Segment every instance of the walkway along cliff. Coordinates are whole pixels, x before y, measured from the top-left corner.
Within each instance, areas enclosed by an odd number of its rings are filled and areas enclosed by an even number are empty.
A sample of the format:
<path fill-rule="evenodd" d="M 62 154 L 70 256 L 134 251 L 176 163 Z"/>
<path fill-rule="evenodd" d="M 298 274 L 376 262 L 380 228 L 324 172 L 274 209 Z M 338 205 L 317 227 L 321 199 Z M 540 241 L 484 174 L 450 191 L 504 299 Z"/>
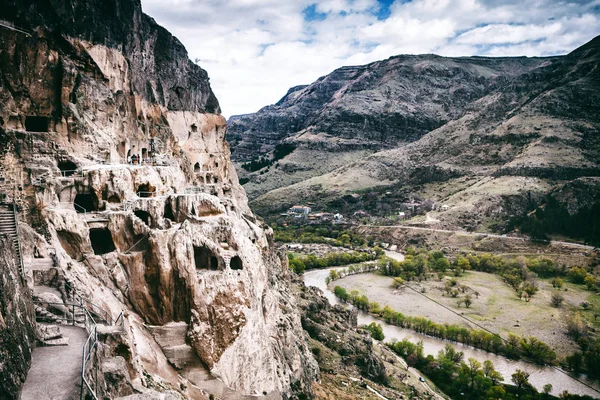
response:
<path fill-rule="evenodd" d="M 271 229 L 251 212 L 230 161 L 230 150 L 224 138 L 226 126 L 205 71 L 190 61 L 181 43 L 141 11 L 140 1 L 58 0 L 47 2 L 7 0 L 0 11 L 0 18 L 19 27 L 20 31 L 0 28 L 0 202 L 18 207 L 19 233 L 24 270 L 30 286 L 47 285 L 58 288 L 59 294 L 73 292 L 85 302 L 106 310 L 108 322 L 123 313 L 125 334 L 98 333 L 96 393 L 101 397 L 116 398 L 138 393 L 149 398 L 152 392 L 168 392 L 176 398 L 245 398 L 252 396 L 289 399 L 309 395 L 318 368 L 307 346 L 290 285 L 286 260 L 280 259 L 273 246 Z"/>

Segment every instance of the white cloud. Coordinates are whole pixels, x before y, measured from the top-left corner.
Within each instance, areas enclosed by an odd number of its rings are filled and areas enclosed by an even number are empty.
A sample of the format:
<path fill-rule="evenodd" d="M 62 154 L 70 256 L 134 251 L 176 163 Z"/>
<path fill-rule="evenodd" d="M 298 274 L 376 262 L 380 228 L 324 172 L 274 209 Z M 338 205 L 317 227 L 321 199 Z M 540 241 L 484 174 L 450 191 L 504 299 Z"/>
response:
<path fill-rule="evenodd" d="M 174 34 L 184 43 L 192 59 L 198 59 L 200 65 L 208 71 L 212 85 L 226 116 L 251 112 L 280 99 L 292 85 L 307 84 L 341 66 L 362 64 L 386 58 L 396 54 L 433 53 L 449 56 L 482 55 L 498 56 L 562 54 L 571 51 L 600 33 L 600 0 L 549 1 L 545 0 L 433 0 L 394 1 L 385 20 L 378 19 L 379 2 L 373 0 L 142 0 L 144 10 Z M 310 11 L 307 19 L 303 12 L 308 6 Z"/>

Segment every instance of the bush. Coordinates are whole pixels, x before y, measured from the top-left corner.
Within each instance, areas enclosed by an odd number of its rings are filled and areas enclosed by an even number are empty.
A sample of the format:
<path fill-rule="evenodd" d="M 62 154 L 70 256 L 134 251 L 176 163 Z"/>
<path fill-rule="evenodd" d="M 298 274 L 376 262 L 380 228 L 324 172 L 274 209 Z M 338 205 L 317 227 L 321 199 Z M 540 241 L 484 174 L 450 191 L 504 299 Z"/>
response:
<path fill-rule="evenodd" d="M 588 275 L 587 271 L 583 268 L 575 266 L 574 266 L 567 272 L 567 276 L 571 282 L 578 284 L 583 284 L 587 275 Z"/>
<path fill-rule="evenodd" d="M 564 299 L 563 295 L 559 292 L 553 292 L 551 296 L 551 304 L 552 306 L 557 308 L 561 306 L 564 301 Z"/>
<path fill-rule="evenodd" d="M 554 288 L 560 289 L 563 287 L 564 281 L 562 278 L 557 277 L 552 279 L 551 283 Z"/>
<path fill-rule="evenodd" d="M 380 341 L 384 340 L 385 336 L 384 335 L 383 330 L 381 325 L 374 322 L 370 323 L 372 324 L 362 326 L 362 328 L 368 331 L 373 339 Z"/>

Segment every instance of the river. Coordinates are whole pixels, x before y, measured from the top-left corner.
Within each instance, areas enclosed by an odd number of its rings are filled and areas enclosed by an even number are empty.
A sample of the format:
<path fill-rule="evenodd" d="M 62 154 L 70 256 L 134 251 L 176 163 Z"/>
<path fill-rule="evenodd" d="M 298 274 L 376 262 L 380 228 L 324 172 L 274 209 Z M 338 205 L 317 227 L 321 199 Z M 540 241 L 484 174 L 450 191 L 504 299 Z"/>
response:
<path fill-rule="evenodd" d="M 492 361 L 496 370 L 502 374 L 506 383 L 511 383 L 510 378 L 517 368 L 531 373 L 529 381 L 540 392 L 545 384 L 550 383 L 553 387 L 552 394 L 556 396 L 565 390 L 572 394 L 587 395 L 600 399 L 600 385 L 596 382 L 588 380 L 585 376 L 581 375 L 576 379 L 559 369 L 554 367 L 540 366 L 520 360 L 520 361 L 511 360 L 501 356 L 458 343 L 450 342 L 456 349 L 463 352 L 466 359 L 472 357 L 482 362 L 486 360 Z M 409 339 L 414 342 L 423 341 L 424 354 L 437 356 L 438 351 L 444 348 L 448 341 L 420 334 L 416 332 L 388 324 L 384 321 L 376 318 L 367 313 L 359 311 L 358 316 L 358 324 L 362 325 L 374 322 L 382 325 L 386 341 L 395 340 Z M 340 302 L 326 285 L 325 280 L 331 269 L 343 269 L 343 267 L 309 271 L 304 274 L 304 281 L 307 286 L 313 286 L 321 289 L 331 304 L 345 304 Z M 401 260 L 403 256 L 399 253 L 385 252 L 388 256 Z"/>

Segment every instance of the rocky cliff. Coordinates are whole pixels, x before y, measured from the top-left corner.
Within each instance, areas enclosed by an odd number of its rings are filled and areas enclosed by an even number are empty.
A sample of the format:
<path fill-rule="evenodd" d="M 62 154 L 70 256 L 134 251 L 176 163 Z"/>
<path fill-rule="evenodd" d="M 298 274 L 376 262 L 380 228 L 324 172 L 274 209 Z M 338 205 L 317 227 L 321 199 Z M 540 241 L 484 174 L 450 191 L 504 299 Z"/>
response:
<path fill-rule="evenodd" d="M 281 260 L 272 245 L 272 230 L 252 214 L 229 157 L 230 151 L 224 138 L 226 126 L 205 71 L 190 61 L 181 43 L 142 12 L 139 0 L 114 1 L 90 0 L 59 0 L 44 2 L 10 0 L 3 5 L 0 17 L 19 29 L 0 29 L 0 105 L 0 141 L 2 147 L 0 191 L 7 202 L 19 204 L 22 232 L 30 232 L 22 249 L 26 270 L 40 258 L 53 260 L 53 268 L 81 297 L 109 311 L 113 319 L 124 311 L 126 334 L 121 344 L 104 348 L 124 355 L 125 370 L 118 373 L 130 382 L 126 385 L 114 385 L 114 368 L 98 379 L 106 396 L 113 398 L 133 392 L 150 396 L 153 391 L 173 391 L 186 398 L 202 398 L 211 394 L 224 398 L 244 398 L 247 394 L 287 399 L 310 393 L 317 367 L 307 346 L 288 280 L 287 260 Z M 119 387 L 129 388 L 119 394 Z"/>
<path fill-rule="evenodd" d="M 19 398 L 20 387 L 25 380 L 31 361 L 31 348 L 34 342 L 35 315 L 30 291 L 20 273 L 17 262 L 18 258 L 13 248 L 12 240 L 0 234 L 0 286 L 0 388 L 0 399 L 7 400 Z"/>
<path fill-rule="evenodd" d="M 307 133 L 285 139 L 299 144 L 295 151 L 271 166 L 247 175 L 245 187 L 256 197 L 255 204 L 265 214 L 287 207 L 293 202 L 318 200 L 325 207 L 340 209 L 345 195 L 355 193 L 355 205 L 377 215 L 394 214 L 400 204 L 413 198 L 448 205 L 449 213 L 433 213 L 430 219 L 446 226 L 459 226 L 477 229 L 483 225 L 523 212 L 531 202 L 575 179 L 590 183 L 600 175 L 599 121 L 597 117 L 600 105 L 598 66 L 600 59 L 600 38 L 596 39 L 567 55 L 545 59 L 461 59 L 462 68 L 451 68 L 458 60 L 429 56 L 414 56 L 412 70 L 426 61 L 429 66 L 421 74 L 403 75 L 411 84 L 398 89 L 390 99 L 399 102 L 417 92 L 413 86 L 430 91 L 428 96 L 414 97 L 410 103 L 415 113 L 415 121 L 428 115 L 440 115 L 434 124 L 421 124 L 420 134 L 402 143 L 396 142 L 393 149 L 350 157 L 342 151 L 342 161 L 330 163 L 336 169 L 316 168 L 313 173 L 288 177 L 288 164 L 295 164 L 294 171 L 305 171 L 312 168 L 313 160 L 336 159 L 337 151 L 332 147 L 321 154 L 307 156 L 302 139 Z M 272 132 L 272 125 L 260 123 L 261 119 L 276 112 L 280 115 L 298 113 L 281 108 L 309 89 L 305 88 L 288 95 L 280 105 L 265 108 L 255 115 L 232 120 L 232 143 L 244 149 L 243 141 Z M 359 95 L 367 96 L 367 90 L 356 93 L 339 92 L 335 100 L 329 101 L 321 115 L 332 115 L 338 104 L 350 102 L 377 120 L 387 121 L 394 111 L 372 111 L 380 103 L 376 97 L 358 102 Z M 367 125 L 346 130 L 347 134 L 367 141 L 380 131 Z M 394 124 L 384 136 L 388 143 L 396 141 L 402 132 L 408 132 L 402 124 Z M 372 90 L 385 91 L 391 83 L 376 81 Z M 401 57 L 361 68 L 368 69 L 407 58 Z M 235 127 L 245 123 L 253 128 L 239 135 Z M 326 77 L 310 86 L 315 88 L 330 78 Z M 345 82 L 351 87 L 357 81 L 349 79 Z M 403 82 L 400 78 L 389 78 L 393 82 Z M 330 137 L 327 141 L 335 144 L 337 139 Z M 445 115 L 443 104 L 450 110 Z"/>

